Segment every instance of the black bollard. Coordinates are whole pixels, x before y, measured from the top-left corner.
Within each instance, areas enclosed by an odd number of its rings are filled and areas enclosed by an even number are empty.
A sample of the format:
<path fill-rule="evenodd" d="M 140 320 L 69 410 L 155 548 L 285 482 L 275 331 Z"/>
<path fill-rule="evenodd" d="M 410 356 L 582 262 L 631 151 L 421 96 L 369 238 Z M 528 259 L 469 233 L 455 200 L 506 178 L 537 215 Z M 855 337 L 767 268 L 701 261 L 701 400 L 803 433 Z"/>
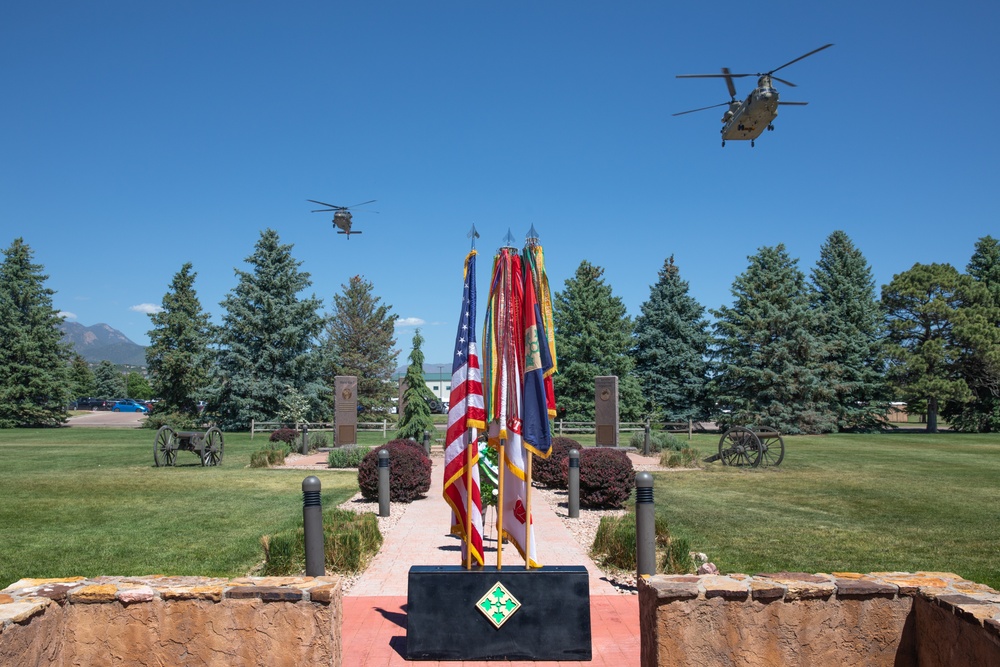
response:
<path fill-rule="evenodd" d="M 647 419 L 644 429 L 643 454 L 645 456 L 649 456 L 650 452 L 651 444 L 651 427 L 649 419 Z"/>
<path fill-rule="evenodd" d="M 309 453 L 308 440 L 308 429 L 307 424 L 303 423 L 302 427 L 301 454 L 306 455 Z"/>
<path fill-rule="evenodd" d="M 383 448 L 378 455 L 378 493 L 379 509 L 378 516 L 382 517 L 386 517 L 390 516 L 390 483 L 389 452 Z"/>
<path fill-rule="evenodd" d="M 325 572 L 325 560 L 321 497 L 321 481 L 315 476 L 308 476 L 302 481 L 303 501 L 303 512 L 306 570 L 306 576 L 323 576 Z"/>
<path fill-rule="evenodd" d="M 429 457 L 431 452 L 430 438 L 430 434 L 428 430 L 424 430 L 423 435 L 423 445 L 426 453 Z"/>
<path fill-rule="evenodd" d="M 579 518 L 579 493 L 580 473 L 579 462 L 580 454 L 577 449 L 570 449 L 568 456 L 568 514 L 569 518 Z"/>
<path fill-rule="evenodd" d="M 648 472 L 641 472 L 636 475 L 636 536 L 637 558 L 637 573 L 639 577 L 648 576 L 656 574 L 655 531 L 655 508 L 653 498 L 653 475 Z"/>

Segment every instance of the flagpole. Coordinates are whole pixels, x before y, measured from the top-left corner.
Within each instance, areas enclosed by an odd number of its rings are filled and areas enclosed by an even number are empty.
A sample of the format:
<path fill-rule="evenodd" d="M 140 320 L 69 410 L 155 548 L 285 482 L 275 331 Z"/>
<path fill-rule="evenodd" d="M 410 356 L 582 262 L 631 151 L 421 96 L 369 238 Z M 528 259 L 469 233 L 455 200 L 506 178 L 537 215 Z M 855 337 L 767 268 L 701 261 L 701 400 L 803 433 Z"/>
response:
<path fill-rule="evenodd" d="M 526 463 L 526 488 L 525 492 L 526 498 L 526 515 L 525 548 L 525 569 L 530 571 L 531 553 L 532 527 L 531 495 L 532 463 L 532 452 L 528 449 Z"/>
<path fill-rule="evenodd" d="M 466 434 L 465 463 L 466 491 L 466 524 L 465 528 L 466 542 L 466 556 L 465 569 L 471 570 L 472 564 L 472 509 L 473 505 L 472 500 L 472 463 L 471 446 L 472 442 L 470 436 L 471 429 L 467 429 Z"/>
<path fill-rule="evenodd" d="M 506 466 L 505 445 L 507 441 L 503 438 L 499 440 L 498 459 L 498 490 L 497 533 L 497 570 L 502 570 L 503 529 L 504 487 L 504 481 Z"/>

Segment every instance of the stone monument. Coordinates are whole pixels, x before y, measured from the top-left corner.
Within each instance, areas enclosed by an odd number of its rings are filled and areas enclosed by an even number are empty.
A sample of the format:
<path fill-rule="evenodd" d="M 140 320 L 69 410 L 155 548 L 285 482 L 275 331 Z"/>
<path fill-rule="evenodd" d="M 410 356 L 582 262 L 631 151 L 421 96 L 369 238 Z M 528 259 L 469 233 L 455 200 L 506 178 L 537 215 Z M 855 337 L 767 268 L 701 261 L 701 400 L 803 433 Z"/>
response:
<path fill-rule="evenodd" d="M 619 422 L 618 393 L 618 376 L 600 376 L 595 378 L 595 428 L 596 432 L 595 445 L 600 446 L 618 446 Z"/>
<path fill-rule="evenodd" d="M 335 376 L 335 412 L 336 434 L 336 446 L 357 443 L 357 416 L 358 412 L 357 389 L 357 376 Z"/>

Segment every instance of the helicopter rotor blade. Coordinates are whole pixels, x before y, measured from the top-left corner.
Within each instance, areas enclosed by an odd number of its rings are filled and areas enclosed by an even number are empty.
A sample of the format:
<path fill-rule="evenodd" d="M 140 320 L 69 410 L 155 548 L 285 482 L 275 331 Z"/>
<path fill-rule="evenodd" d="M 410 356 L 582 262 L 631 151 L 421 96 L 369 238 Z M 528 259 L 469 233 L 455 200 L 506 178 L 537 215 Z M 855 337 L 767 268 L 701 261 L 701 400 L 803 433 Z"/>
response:
<path fill-rule="evenodd" d="M 730 77 L 735 78 L 739 78 L 751 76 L 758 76 L 757 74 L 743 73 L 738 74 L 728 73 L 723 73 L 719 74 L 698 74 L 678 75 L 674 78 L 725 78 Z"/>
<path fill-rule="evenodd" d="M 733 82 L 733 77 L 729 69 L 724 67 L 722 69 L 722 73 L 726 81 L 727 87 L 729 92 L 732 99 L 735 100 L 736 96 L 736 90 L 735 86 Z"/>
<path fill-rule="evenodd" d="M 772 76 L 772 79 L 788 86 L 793 87 L 797 87 L 797 85 L 791 82 L 781 78 Z"/>
<path fill-rule="evenodd" d="M 368 201 L 348 206 L 343 207 L 341 207 L 346 209 L 349 208 L 353 208 L 373 203 L 378 200 L 370 200 Z"/>
<path fill-rule="evenodd" d="M 768 72 L 769 75 L 799 61 L 834 45 L 835 44 L 830 43 L 820 47 L 811 51 Z"/>
<path fill-rule="evenodd" d="M 306 201 L 313 203 L 318 204 L 329 207 L 329 210 L 341 210 L 347 207 L 338 206 L 323 202 L 314 200 L 308 200 Z M 315 212 L 321 212 L 319 211 L 312 211 Z M 322 209 L 325 210 L 327 209 Z"/>
<path fill-rule="evenodd" d="M 778 104 L 783 106 L 785 105 L 804 106 L 810 104 L 807 102 L 801 102 L 783 101 L 779 101 Z"/>
<path fill-rule="evenodd" d="M 696 112 L 724 106 L 727 106 L 731 103 L 729 102 L 722 103 L 706 107 L 695 109 L 677 113 L 672 114 L 672 116 L 678 116 Z"/>

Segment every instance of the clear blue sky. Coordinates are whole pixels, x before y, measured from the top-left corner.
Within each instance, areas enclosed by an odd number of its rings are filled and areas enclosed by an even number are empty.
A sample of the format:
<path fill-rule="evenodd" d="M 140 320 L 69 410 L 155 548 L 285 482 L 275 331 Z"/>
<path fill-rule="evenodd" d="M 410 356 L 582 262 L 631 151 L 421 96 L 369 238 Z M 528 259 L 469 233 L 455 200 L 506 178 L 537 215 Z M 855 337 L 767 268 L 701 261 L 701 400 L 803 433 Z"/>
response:
<path fill-rule="evenodd" d="M 709 309 L 733 302 L 729 287 L 759 247 L 783 242 L 808 275 L 828 234 L 843 228 L 866 256 L 880 286 L 916 262 L 948 262 L 963 270 L 979 236 L 1000 234 L 997 199 L 1000 135 L 994 128 L 1000 101 L 1000 7 L 987 1 L 783 3 L 761 8 L 744 2 L 462 2 L 5 2 L 0 10 L 0 247 L 22 235 L 48 273 L 56 307 L 84 325 L 106 323 L 147 345 L 146 304 L 158 304 L 184 261 L 193 262 L 199 298 L 215 320 L 264 227 L 275 228 L 313 278 L 312 290 L 328 307 L 351 275 L 363 274 L 404 323 L 420 322 L 428 363 L 449 362 L 461 296 L 461 269 L 472 222 L 480 229 L 479 292 L 484 301 L 493 254 L 509 227 L 520 242 L 532 224 L 540 234 L 554 291 L 586 260 L 606 268 L 605 278 L 635 316 L 666 257 L 673 254 L 696 299 Z M 678 80 L 677 73 L 766 71 L 830 41 L 837 45 L 780 72 L 799 87 L 778 86 L 783 99 L 810 102 L 807 107 L 787 107 L 755 146 L 736 141 L 720 147 L 721 108 L 675 118 L 670 114 L 728 100 L 720 79 Z M 354 215 L 361 236 L 340 237 L 306 199 L 348 204 L 375 198 L 374 212 Z M 405 324 L 396 331 L 401 363 L 409 352 L 414 326 Z M 736 80 L 742 98 L 754 82 Z"/>

